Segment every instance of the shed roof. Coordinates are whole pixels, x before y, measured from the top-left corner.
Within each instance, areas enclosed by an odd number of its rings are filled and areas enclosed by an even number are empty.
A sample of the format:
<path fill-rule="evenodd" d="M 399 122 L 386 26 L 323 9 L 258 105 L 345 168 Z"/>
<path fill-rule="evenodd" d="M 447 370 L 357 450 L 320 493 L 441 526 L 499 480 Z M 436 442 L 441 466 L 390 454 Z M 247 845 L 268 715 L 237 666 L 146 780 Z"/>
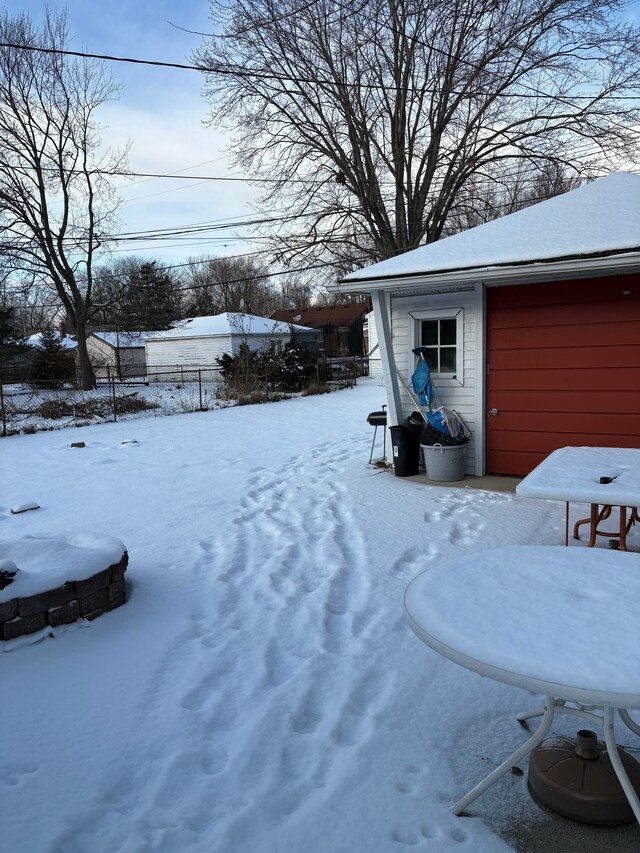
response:
<path fill-rule="evenodd" d="M 95 331 L 90 333 L 114 348 L 144 348 L 144 336 L 156 334 L 153 332 L 143 331 L 130 333 L 124 332 L 102 331 Z"/>
<path fill-rule="evenodd" d="M 234 335 L 256 335 L 289 334 L 291 327 L 295 331 L 311 333 L 312 329 L 297 325 L 275 321 L 271 319 L 248 314 L 226 312 L 221 314 L 212 316 L 190 318 L 176 323 L 173 328 L 165 331 L 148 333 L 145 337 L 146 341 L 155 340 Z"/>
<path fill-rule="evenodd" d="M 335 327 L 346 327 L 364 317 L 370 309 L 370 305 L 367 301 L 344 305 L 311 307 L 303 310 L 296 309 L 278 311 L 271 315 L 272 319 L 289 323 L 295 320 L 305 326 L 317 329 L 329 324 Z"/>
<path fill-rule="evenodd" d="M 459 270 L 503 266 L 636 251 L 640 250 L 640 175 L 628 173 L 614 173 L 561 195 L 460 233 L 353 272 L 341 279 L 345 284 L 413 275 L 428 275 Z"/>

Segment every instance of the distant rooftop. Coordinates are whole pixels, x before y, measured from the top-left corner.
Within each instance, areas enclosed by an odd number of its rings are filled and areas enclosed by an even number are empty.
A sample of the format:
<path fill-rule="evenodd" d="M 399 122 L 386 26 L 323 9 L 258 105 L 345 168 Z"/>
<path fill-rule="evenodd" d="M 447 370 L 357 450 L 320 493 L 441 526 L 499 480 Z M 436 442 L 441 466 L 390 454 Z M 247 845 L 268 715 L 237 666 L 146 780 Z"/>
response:
<path fill-rule="evenodd" d="M 251 335 L 286 334 L 291 330 L 303 332 L 313 330 L 303 326 L 280 322 L 271 319 L 248 314 L 227 312 L 212 316 L 191 318 L 177 322 L 174 327 L 166 331 L 146 333 L 145 340 L 159 340 L 169 338 L 184 338 L 234 334 Z"/>
<path fill-rule="evenodd" d="M 77 347 L 76 341 L 67 336 L 61 338 L 59 332 L 55 332 L 56 336 L 64 348 L 71 350 Z M 26 338 L 24 342 L 29 345 L 35 347 L 41 347 L 41 331 Z"/>
<path fill-rule="evenodd" d="M 364 316 L 371 310 L 368 302 L 359 302 L 346 305 L 312 307 L 304 310 L 286 310 L 278 311 L 271 315 L 273 319 L 289 323 L 294 321 L 316 329 L 329 324 L 335 327 L 345 327 Z"/>
<path fill-rule="evenodd" d="M 144 348 L 144 337 L 156 333 L 145 331 L 129 333 L 125 332 L 101 331 L 93 331 L 93 335 L 113 347 L 126 348 Z"/>

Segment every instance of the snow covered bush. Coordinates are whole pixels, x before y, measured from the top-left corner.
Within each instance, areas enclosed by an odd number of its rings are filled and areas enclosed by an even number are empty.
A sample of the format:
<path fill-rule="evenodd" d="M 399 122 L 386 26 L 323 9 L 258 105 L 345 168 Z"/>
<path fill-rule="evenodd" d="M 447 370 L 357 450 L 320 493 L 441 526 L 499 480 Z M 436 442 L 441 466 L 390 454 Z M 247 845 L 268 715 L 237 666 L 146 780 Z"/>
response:
<path fill-rule="evenodd" d="M 328 368 L 314 356 L 303 346 L 291 341 L 280 347 L 272 342 L 268 347 L 253 351 L 244 341 L 240 346 L 236 355 L 225 354 L 217 360 L 226 391 L 239 397 L 253 396 L 262 393 L 266 399 L 270 392 L 289 393 L 302 391 L 310 386 L 324 384 L 328 378 Z"/>

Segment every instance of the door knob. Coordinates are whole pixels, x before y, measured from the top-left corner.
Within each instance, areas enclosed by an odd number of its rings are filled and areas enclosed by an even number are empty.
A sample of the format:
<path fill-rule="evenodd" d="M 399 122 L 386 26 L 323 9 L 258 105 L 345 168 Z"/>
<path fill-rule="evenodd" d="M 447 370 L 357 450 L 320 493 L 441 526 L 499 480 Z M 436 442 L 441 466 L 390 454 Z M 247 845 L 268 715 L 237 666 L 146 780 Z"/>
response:
<path fill-rule="evenodd" d="M 493 416 L 497 416 L 499 413 L 498 409 L 494 407 L 490 410 L 489 414 Z"/>

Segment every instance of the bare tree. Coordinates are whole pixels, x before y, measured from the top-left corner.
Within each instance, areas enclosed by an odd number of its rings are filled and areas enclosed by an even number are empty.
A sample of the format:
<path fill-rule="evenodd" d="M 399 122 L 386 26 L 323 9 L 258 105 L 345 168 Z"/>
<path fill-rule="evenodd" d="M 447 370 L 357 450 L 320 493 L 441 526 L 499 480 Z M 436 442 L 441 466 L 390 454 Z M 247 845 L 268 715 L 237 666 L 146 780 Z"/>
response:
<path fill-rule="evenodd" d="M 52 327 L 63 314 L 60 302 L 54 291 L 42 284 L 33 276 L 19 278 L 12 276 L 11 284 L 4 282 L 0 287 L 0 304 L 9 305 L 13 308 L 15 320 L 24 335 Z"/>
<path fill-rule="evenodd" d="M 276 308 L 277 293 L 269 282 L 268 269 L 262 262 L 246 257 L 191 259 L 192 263 L 186 278 L 187 295 L 185 301 L 185 311 L 188 316 L 206 316 L 226 312 L 244 312 L 261 316 L 269 316 Z"/>
<path fill-rule="evenodd" d="M 551 162 L 532 175 L 528 166 L 524 163 L 518 163 L 506 180 L 495 180 L 489 188 L 479 180 L 471 179 L 460 193 L 447 223 L 443 236 L 470 228 L 571 190 L 579 186 L 582 180 L 578 174 L 572 173 L 560 164 Z"/>
<path fill-rule="evenodd" d="M 298 273 L 291 273 L 279 279 L 278 286 L 278 305 L 276 310 L 291 310 L 308 308 L 316 299 L 322 289 L 318 282 L 313 280 L 306 275 Z"/>
<path fill-rule="evenodd" d="M 280 241 L 281 257 L 292 257 L 297 252 L 319 251 L 343 268 L 389 257 L 439 238 L 453 228 L 458 205 L 467 206 L 480 189 L 486 195 L 521 163 L 531 181 L 550 168 L 564 167 L 570 176 L 590 177 L 605 173 L 637 152 L 640 112 L 635 95 L 639 81 L 639 33 L 614 17 L 623 4 L 617 0 L 322 0 L 310 3 L 299 0 L 211 0 L 215 32 L 194 55 L 199 64 L 225 73 L 208 75 L 205 92 L 214 106 L 212 122 L 226 123 L 237 130 L 234 151 L 237 164 L 254 176 L 275 181 L 263 200 L 271 205 L 278 200 L 299 220 L 299 236 Z"/>
<path fill-rule="evenodd" d="M 64 48 L 68 38 L 65 14 L 46 14 L 41 32 L 36 29 L 26 13 L 12 17 L 5 11 L 0 13 L 0 40 L 3 44 L 28 45 L 41 50 L 24 50 L 13 47 L 0 47 L 0 255 L 9 260 L 16 273 L 33 275 L 55 291 L 77 336 L 79 369 L 84 389 L 96 384 L 86 348 L 86 326 L 91 310 L 94 258 L 112 229 L 118 203 L 103 173 L 123 166 L 122 158 L 101 156 L 95 112 L 117 94 L 117 87 L 99 64 L 47 52 Z"/>

